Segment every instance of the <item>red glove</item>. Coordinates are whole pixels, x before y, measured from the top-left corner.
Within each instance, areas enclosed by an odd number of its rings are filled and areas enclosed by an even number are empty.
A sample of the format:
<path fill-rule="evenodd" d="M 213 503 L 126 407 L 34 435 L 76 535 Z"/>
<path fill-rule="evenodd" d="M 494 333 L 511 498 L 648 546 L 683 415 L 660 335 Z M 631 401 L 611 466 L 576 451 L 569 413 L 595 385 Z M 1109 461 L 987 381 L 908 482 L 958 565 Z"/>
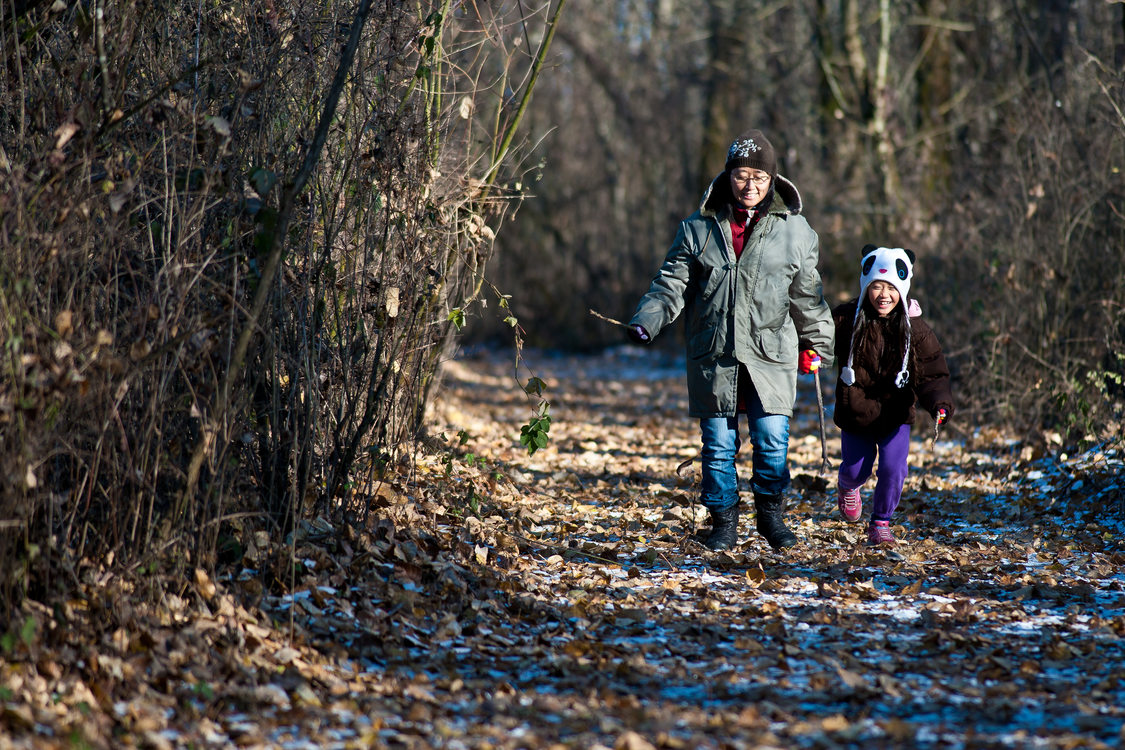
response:
<path fill-rule="evenodd" d="M 808 374 L 817 372 L 821 363 L 821 357 L 812 349 L 800 352 L 798 363 L 798 371 L 802 374 Z"/>

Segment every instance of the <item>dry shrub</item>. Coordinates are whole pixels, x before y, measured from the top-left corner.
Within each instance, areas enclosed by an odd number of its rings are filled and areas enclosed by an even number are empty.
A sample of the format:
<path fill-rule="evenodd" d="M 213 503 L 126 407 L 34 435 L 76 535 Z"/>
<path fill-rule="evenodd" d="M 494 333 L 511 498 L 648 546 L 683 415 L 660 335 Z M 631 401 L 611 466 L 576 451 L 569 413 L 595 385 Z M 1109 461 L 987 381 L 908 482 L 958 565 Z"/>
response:
<path fill-rule="evenodd" d="M 8 603 L 110 567 L 147 565 L 159 555 L 173 578 L 188 565 L 211 565 L 223 554 L 234 564 L 250 530 L 265 530 L 278 540 L 310 512 L 365 517 L 363 492 L 416 436 L 442 353 L 449 349 L 451 312 L 479 293 L 500 199 L 482 205 L 479 173 L 504 159 L 493 129 L 469 135 L 482 69 L 494 64 L 485 30 L 498 24 L 452 13 L 449 2 L 431 7 L 372 2 L 350 64 L 342 61 L 358 16 L 356 4 L 299 0 L 188 5 L 137 1 L 103 5 L 104 19 L 83 4 L 5 8 L 1 15 L 5 74 L 0 89 L 0 331 L 5 377 L 0 386 L 0 599 Z M 469 57 L 445 49 L 452 28 Z M 269 274 L 271 252 L 281 261 L 275 276 Z M 325 113 L 334 88 L 340 103 Z M 244 357 L 238 339 L 250 332 Z"/>
<path fill-rule="evenodd" d="M 952 281 L 954 291 L 938 314 L 942 325 L 960 345 L 954 356 L 963 369 L 960 387 L 974 410 L 974 422 L 1011 425 L 1032 440 L 1071 444 L 1121 436 L 1125 418 L 1125 278 L 1120 271 L 1125 265 L 1125 80 L 1090 57 L 1068 76 L 1069 86 L 1056 100 L 1043 96 L 1018 98 L 996 114 L 993 145 L 959 170 L 963 197 L 941 231 L 947 259 L 926 270 Z"/>

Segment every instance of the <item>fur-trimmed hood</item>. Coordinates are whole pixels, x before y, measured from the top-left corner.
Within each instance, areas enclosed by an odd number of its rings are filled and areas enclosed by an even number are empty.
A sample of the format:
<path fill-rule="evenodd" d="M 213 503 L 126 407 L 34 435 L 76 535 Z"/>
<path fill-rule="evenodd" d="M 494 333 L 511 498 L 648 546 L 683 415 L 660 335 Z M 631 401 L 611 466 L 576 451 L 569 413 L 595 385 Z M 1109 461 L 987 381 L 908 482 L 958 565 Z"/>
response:
<path fill-rule="evenodd" d="M 700 208 L 679 223 L 677 233 L 661 267 L 628 324 L 640 326 L 653 338 L 682 315 L 685 327 L 685 351 L 690 415 L 698 418 L 733 417 L 738 411 L 738 384 L 741 371 L 749 375 L 765 413 L 792 416 L 796 395 L 798 352 L 813 348 L 823 359 L 822 367 L 829 367 L 834 349 L 831 311 L 823 297 L 821 280 L 818 272 L 819 238 L 800 213 L 801 199 L 794 185 L 780 176 L 763 202 L 769 212 L 756 223 L 739 257 L 734 254 L 730 231 L 730 181 L 725 171 L 711 183 Z"/>
<path fill-rule="evenodd" d="M 778 174 L 767 198 L 770 202 L 768 212 L 774 214 L 799 215 L 803 207 L 801 196 L 795 185 L 782 175 Z M 733 198 L 730 186 L 729 174 L 725 171 L 714 178 L 702 197 L 699 210 L 703 216 L 713 216 L 721 212 L 732 203 Z"/>

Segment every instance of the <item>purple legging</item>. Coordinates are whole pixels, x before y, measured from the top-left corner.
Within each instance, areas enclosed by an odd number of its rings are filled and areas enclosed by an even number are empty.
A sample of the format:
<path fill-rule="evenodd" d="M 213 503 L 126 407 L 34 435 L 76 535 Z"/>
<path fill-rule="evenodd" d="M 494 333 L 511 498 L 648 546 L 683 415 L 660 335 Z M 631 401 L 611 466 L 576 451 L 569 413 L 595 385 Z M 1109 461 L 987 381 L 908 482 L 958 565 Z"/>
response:
<path fill-rule="evenodd" d="M 862 486 L 871 474 L 878 454 L 879 465 L 876 484 L 872 500 L 872 520 L 890 520 L 900 500 L 903 486 L 908 470 L 908 460 L 910 444 L 910 425 L 904 424 L 894 431 L 879 438 L 872 438 L 841 430 L 842 461 L 838 474 L 838 485 L 843 490 L 851 490 Z"/>

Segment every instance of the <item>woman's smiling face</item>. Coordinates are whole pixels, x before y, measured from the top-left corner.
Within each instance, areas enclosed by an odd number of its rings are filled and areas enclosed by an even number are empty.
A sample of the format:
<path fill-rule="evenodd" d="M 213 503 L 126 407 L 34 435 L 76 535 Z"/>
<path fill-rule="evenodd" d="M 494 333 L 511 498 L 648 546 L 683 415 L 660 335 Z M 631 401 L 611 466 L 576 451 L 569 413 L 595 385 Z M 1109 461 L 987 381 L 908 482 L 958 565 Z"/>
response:
<path fill-rule="evenodd" d="M 768 192 L 771 180 L 770 175 L 762 170 L 745 167 L 733 169 L 729 174 L 732 193 L 737 204 L 742 208 L 747 210 L 756 206 L 764 199 Z"/>
<path fill-rule="evenodd" d="M 880 317 L 887 317 L 890 313 L 900 302 L 900 295 L 898 291 L 891 283 L 883 281 L 875 281 L 869 284 L 867 291 L 867 298 Z"/>

